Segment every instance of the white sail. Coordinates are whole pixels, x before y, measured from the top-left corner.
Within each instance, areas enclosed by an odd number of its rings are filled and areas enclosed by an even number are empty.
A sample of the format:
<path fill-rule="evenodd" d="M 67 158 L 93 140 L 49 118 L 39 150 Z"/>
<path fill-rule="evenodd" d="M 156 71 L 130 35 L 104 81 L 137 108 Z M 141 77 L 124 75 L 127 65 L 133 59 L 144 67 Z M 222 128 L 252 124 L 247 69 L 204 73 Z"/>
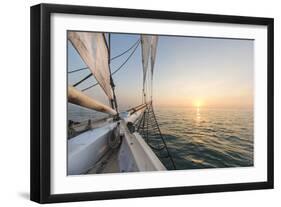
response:
<path fill-rule="evenodd" d="M 158 36 L 152 36 L 151 39 L 151 74 L 152 74 L 151 78 L 153 78 L 154 64 L 155 66 L 156 53 L 158 40 Z"/>
<path fill-rule="evenodd" d="M 68 38 L 76 49 L 85 63 L 89 68 L 93 74 L 97 81 L 108 97 L 109 99 L 113 100 L 113 92 L 110 83 L 110 74 L 108 62 L 108 50 L 103 33 L 83 32 L 68 32 Z"/>
<path fill-rule="evenodd" d="M 150 54 L 151 42 L 151 36 L 147 35 L 141 35 L 141 39 L 142 55 L 143 72 L 143 87 L 145 84 L 147 71 L 148 69 L 148 63 Z"/>

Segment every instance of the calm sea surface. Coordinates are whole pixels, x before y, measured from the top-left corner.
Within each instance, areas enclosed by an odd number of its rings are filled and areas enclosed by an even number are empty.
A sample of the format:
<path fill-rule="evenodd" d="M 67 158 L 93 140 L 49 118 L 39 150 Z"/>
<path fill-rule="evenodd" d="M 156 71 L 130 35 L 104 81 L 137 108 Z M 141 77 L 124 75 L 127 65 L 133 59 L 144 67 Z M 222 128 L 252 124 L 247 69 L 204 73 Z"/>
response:
<path fill-rule="evenodd" d="M 252 110 L 240 109 L 223 109 L 169 108 L 155 108 L 156 117 L 171 154 L 175 163 L 177 169 L 188 169 L 211 168 L 234 167 L 253 166 L 254 157 L 253 156 L 254 151 L 253 146 L 253 114 Z M 96 117 L 97 114 L 90 111 L 78 110 L 69 105 L 69 119 L 76 121 L 80 121 Z M 168 169 L 172 169 L 171 162 L 166 158 L 160 158 L 161 160 Z"/>
<path fill-rule="evenodd" d="M 178 108 L 174 109 L 170 108 L 160 108 L 155 110 L 162 133 L 166 140 L 168 146 L 176 165 L 177 169 L 219 168 L 224 167 L 232 167 L 253 166 L 253 114 L 252 110 L 238 109 L 239 110 L 225 109 L 214 109 Z M 162 160 L 169 169 L 170 167 L 166 160 Z"/>

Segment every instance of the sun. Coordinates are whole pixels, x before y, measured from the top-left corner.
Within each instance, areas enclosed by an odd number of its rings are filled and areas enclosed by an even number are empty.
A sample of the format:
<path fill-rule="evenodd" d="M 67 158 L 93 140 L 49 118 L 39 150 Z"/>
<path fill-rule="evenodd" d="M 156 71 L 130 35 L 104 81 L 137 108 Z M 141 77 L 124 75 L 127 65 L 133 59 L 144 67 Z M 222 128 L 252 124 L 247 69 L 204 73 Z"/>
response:
<path fill-rule="evenodd" d="M 193 102 L 193 106 L 197 108 L 198 108 L 202 107 L 203 103 L 203 101 L 201 100 L 194 100 Z"/>

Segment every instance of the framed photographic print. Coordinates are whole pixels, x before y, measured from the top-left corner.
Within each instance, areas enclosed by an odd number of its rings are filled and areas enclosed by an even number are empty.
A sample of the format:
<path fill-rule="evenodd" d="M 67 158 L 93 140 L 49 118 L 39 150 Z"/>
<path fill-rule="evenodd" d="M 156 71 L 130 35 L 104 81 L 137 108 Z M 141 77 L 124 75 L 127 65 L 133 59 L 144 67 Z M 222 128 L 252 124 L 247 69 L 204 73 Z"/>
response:
<path fill-rule="evenodd" d="M 42 4 L 31 7 L 31 200 L 44 203 L 124 198 L 261 189 L 273 188 L 273 19 L 269 18 L 187 13 L 47 4 Z"/>

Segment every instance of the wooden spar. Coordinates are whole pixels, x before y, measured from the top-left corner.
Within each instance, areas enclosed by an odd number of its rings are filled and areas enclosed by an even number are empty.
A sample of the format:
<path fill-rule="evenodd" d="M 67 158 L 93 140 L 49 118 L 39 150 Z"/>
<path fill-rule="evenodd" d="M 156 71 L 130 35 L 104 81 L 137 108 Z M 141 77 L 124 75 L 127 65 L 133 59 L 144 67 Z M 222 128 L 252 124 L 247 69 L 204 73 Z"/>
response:
<path fill-rule="evenodd" d="M 145 103 L 137 106 L 126 111 L 129 112 L 131 114 L 132 114 L 144 108 L 149 104 L 151 103 L 150 102 L 146 103 Z"/>
<path fill-rule="evenodd" d="M 68 86 L 68 101 L 71 103 L 85 107 L 91 109 L 101 112 L 106 113 L 112 115 L 117 115 L 117 112 L 113 109 L 97 101 L 86 95 L 72 86 Z"/>

